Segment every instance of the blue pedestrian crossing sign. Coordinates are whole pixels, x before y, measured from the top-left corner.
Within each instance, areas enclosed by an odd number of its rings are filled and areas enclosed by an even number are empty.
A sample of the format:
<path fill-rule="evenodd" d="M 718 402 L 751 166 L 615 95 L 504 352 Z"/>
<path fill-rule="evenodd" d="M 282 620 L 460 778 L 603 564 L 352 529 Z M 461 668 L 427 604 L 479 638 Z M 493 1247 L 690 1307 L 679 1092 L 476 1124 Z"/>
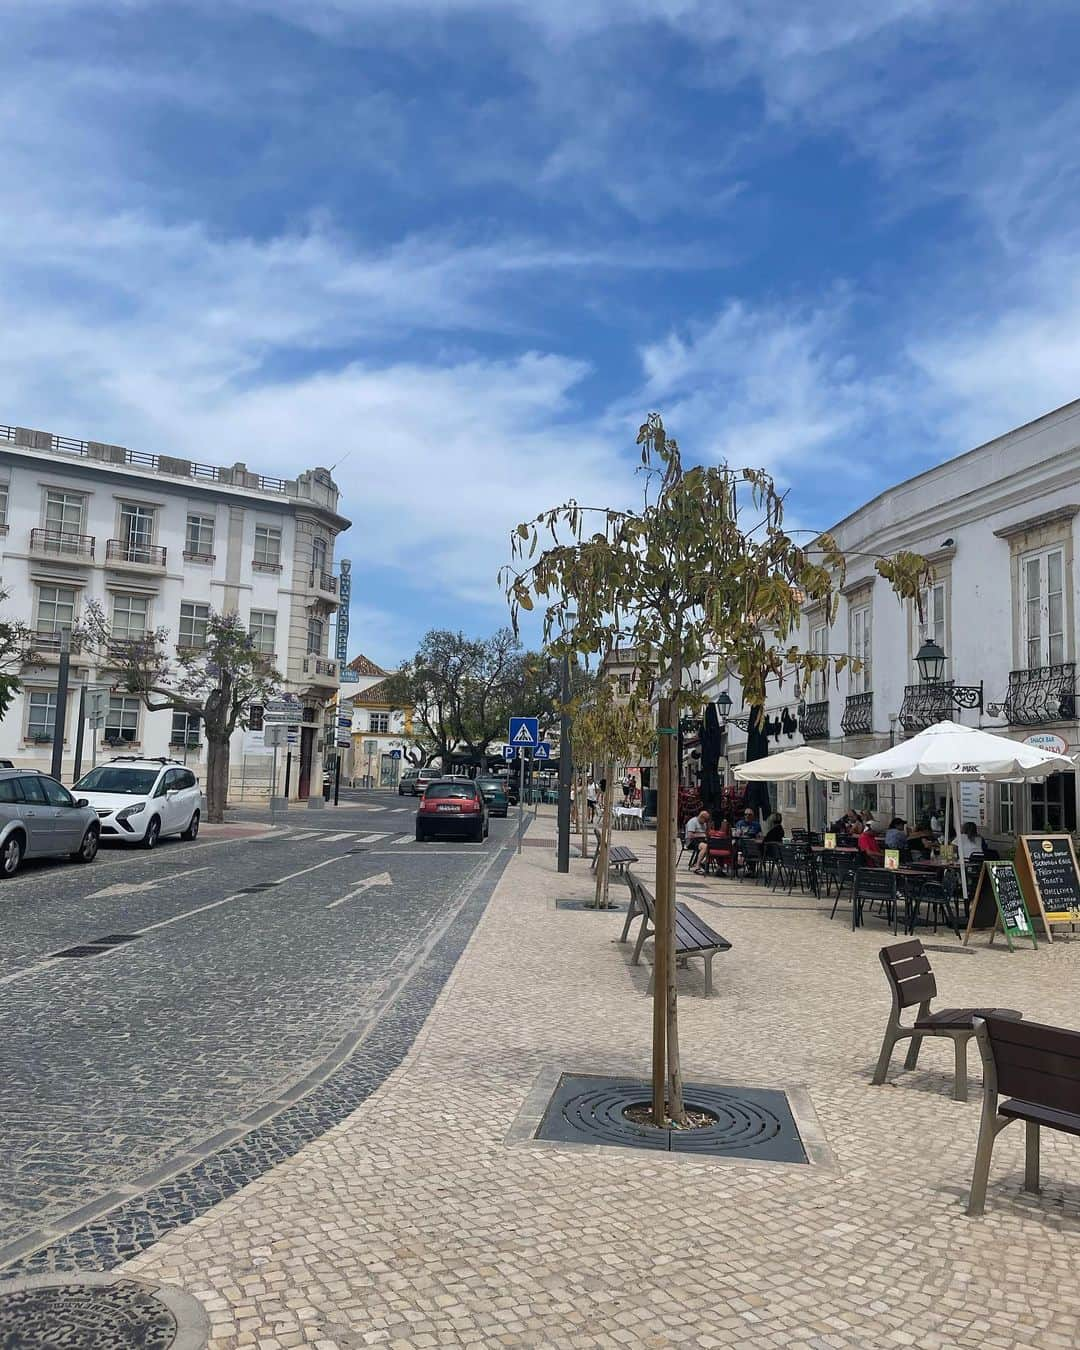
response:
<path fill-rule="evenodd" d="M 531 749 L 537 746 L 540 740 L 537 717 L 511 716 L 509 723 L 509 732 L 508 741 L 513 747 Z"/>
<path fill-rule="evenodd" d="M 534 760 L 550 760 L 552 748 L 551 743 L 544 741 L 539 741 L 535 747 L 533 753 Z"/>

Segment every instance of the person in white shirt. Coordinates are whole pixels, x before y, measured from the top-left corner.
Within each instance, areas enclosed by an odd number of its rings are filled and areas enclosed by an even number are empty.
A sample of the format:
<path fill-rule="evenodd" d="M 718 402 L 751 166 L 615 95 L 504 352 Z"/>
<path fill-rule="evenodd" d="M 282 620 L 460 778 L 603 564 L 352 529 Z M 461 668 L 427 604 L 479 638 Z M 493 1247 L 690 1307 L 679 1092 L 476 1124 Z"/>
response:
<path fill-rule="evenodd" d="M 692 853 L 690 864 L 691 869 L 696 868 L 706 853 L 708 832 L 711 822 L 711 818 L 708 810 L 703 810 L 690 818 L 686 824 L 684 834 L 685 845 Z"/>
<path fill-rule="evenodd" d="M 959 848 L 962 859 L 966 861 L 973 853 L 985 854 L 986 848 L 985 842 L 979 833 L 975 824 L 969 821 L 963 825 L 959 839 Z"/>
<path fill-rule="evenodd" d="M 590 777 L 587 784 L 586 793 L 588 812 L 588 817 L 590 822 L 594 821 L 595 817 L 598 800 L 598 787 L 594 780 Z"/>

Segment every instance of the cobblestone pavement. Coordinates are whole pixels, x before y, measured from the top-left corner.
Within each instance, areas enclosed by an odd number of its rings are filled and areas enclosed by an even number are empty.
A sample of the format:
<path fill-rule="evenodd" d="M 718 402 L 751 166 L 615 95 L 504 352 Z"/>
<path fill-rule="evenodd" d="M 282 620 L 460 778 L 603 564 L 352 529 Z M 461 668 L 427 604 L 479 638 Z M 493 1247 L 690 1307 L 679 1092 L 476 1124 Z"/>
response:
<path fill-rule="evenodd" d="M 220 1200 L 348 1114 L 403 1056 L 479 915 L 473 896 L 486 874 L 504 863 L 507 826 L 497 821 L 488 845 L 417 845 L 411 840 L 412 810 L 371 803 L 277 831 L 229 825 L 220 842 L 112 854 L 91 868 L 41 868 L 2 886 L 0 897 L 0 1266 L 21 1259 L 20 1271 L 107 1267 Z M 137 935 L 136 940 L 80 959 L 56 958 L 55 952 L 113 934 Z M 295 1086 L 309 1074 L 311 1095 L 295 1102 Z M 62 1243 L 55 1238 L 91 1218 L 96 1222 Z M 340 1071 L 321 1083 L 327 1056 Z M 96 1211 L 119 1205 L 104 1221 Z"/>
<path fill-rule="evenodd" d="M 648 970 L 630 968 L 619 916 L 555 910 L 554 899 L 587 893 L 587 864 L 574 862 L 571 878 L 556 876 L 554 851 L 532 846 L 506 870 L 471 944 L 405 1061 L 353 1115 L 241 1192 L 121 1267 L 121 1273 L 170 1281 L 198 1297 L 211 1314 L 213 1348 L 317 1346 L 320 1350 L 451 1345 L 825 1347 L 1070 1347 L 1080 1343 L 1080 1145 L 1058 1134 L 1045 1139 L 1042 1197 L 1021 1195 L 1023 1136 L 1015 1127 L 999 1138 L 985 1219 L 969 1221 L 963 1211 L 980 1109 L 976 1064 L 969 1104 L 951 1100 L 951 1047 L 927 1043 L 918 1072 L 894 1071 L 886 1087 L 869 1085 L 889 1003 L 876 951 L 891 935 L 873 922 L 856 934 L 810 897 L 776 897 L 755 886 L 689 878 L 684 897 L 735 944 L 716 964 L 718 996 L 706 1001 L 699 970 L 684 974 L 680 1024 L 687 1076 L 705 1082 L 805 1088 L 835 1159 L 834 1167 L 719 1162 L 623 1149 L 592 1150 L 506 1141 L 536 1081 L 555 1069 L 586 1073 L 648 1070 Z M 962 955 L 951 936 L 939 936 L 932 952 L 944 998 L 953 1003 L 997 1001 L 1045 1021 L 1076 1024 L 1080 941 L 1012 954 L 981 945 Z M 646 874 L 651 861 L 647 835 L 628 835 Z"/>

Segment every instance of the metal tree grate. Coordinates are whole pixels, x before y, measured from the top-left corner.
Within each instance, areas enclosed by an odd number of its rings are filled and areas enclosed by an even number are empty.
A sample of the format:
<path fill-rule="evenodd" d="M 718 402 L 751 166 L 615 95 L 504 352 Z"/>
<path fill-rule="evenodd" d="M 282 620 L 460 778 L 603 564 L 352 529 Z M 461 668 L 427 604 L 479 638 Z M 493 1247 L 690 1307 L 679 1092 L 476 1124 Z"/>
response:
<path fill-rule="evenodd" d="M 686 1084 L 684 1090 L 685 1105 L 711 1115 L 716 1123 L 695 1129 L 659 1129 L 634 1122 L 625 1116 L 627 1108 L 650 1104 L 650 1084 L 637 1079 L 588 1076 L 563 1074 L 534 1137 L 549 1142 L 608 1145 L 786 1163 L 809 1163 L 786 1093 L 774 1089 Z"/>

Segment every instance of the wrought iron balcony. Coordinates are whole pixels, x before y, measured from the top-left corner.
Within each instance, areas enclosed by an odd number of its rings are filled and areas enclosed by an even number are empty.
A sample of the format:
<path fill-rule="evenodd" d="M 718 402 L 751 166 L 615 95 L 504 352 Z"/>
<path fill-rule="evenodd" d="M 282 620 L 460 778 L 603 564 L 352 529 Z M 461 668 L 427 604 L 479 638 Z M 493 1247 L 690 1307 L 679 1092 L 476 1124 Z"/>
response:
<path fill-rule="evenodd" d="M 869 734 L 873 731 L 873 694 L 869 691 L 847 695 L 841 722 L 841 730 L 845 736 Z"/>
<path fill-rule="evenodd" d="M 60 557 L 77 561 L 93 561 L 96 536 L 46 528 L 35 528 L 30 531 L 30 551 L 35 554 Z"/>
<path fill-rule="evenodd" d="M 806 704 L 801 719 L 801 730 L 805 741 L 824 740 L 829 739 L 829 705 L 828 700 Z"/>
<path fill-rule="evenodd" d="M 311 588 L 337 596 L 338 580 L 334 575 L 314 568 L 310 575 L 310 584 Z"/>
<path fill-rule="evenodd" d="M 166 547 L 139 543 L 126 540 L 111 539 L 106 542 L 106 562 L 124 563 L 164 568 L 166 564 Z"/>
<path fill-rule="evenodd" d="M 987 710 L 996 715 L 1004 715 L 1011 725 L 1022 726 L 1072 720 L 1076 717 L 1075 690 L 1075 662 L 1010 672 L 1007 694 L 1003 705 L 990 705 Z"/>
<path fill-rule="evenodd" d="M 338 665 L 335 660 L 311 654 L 307 654 L 304 659 L 303 666 L 303 674 L 320 682 L 328 680 L 336 683 L 338 675 Z"/>

